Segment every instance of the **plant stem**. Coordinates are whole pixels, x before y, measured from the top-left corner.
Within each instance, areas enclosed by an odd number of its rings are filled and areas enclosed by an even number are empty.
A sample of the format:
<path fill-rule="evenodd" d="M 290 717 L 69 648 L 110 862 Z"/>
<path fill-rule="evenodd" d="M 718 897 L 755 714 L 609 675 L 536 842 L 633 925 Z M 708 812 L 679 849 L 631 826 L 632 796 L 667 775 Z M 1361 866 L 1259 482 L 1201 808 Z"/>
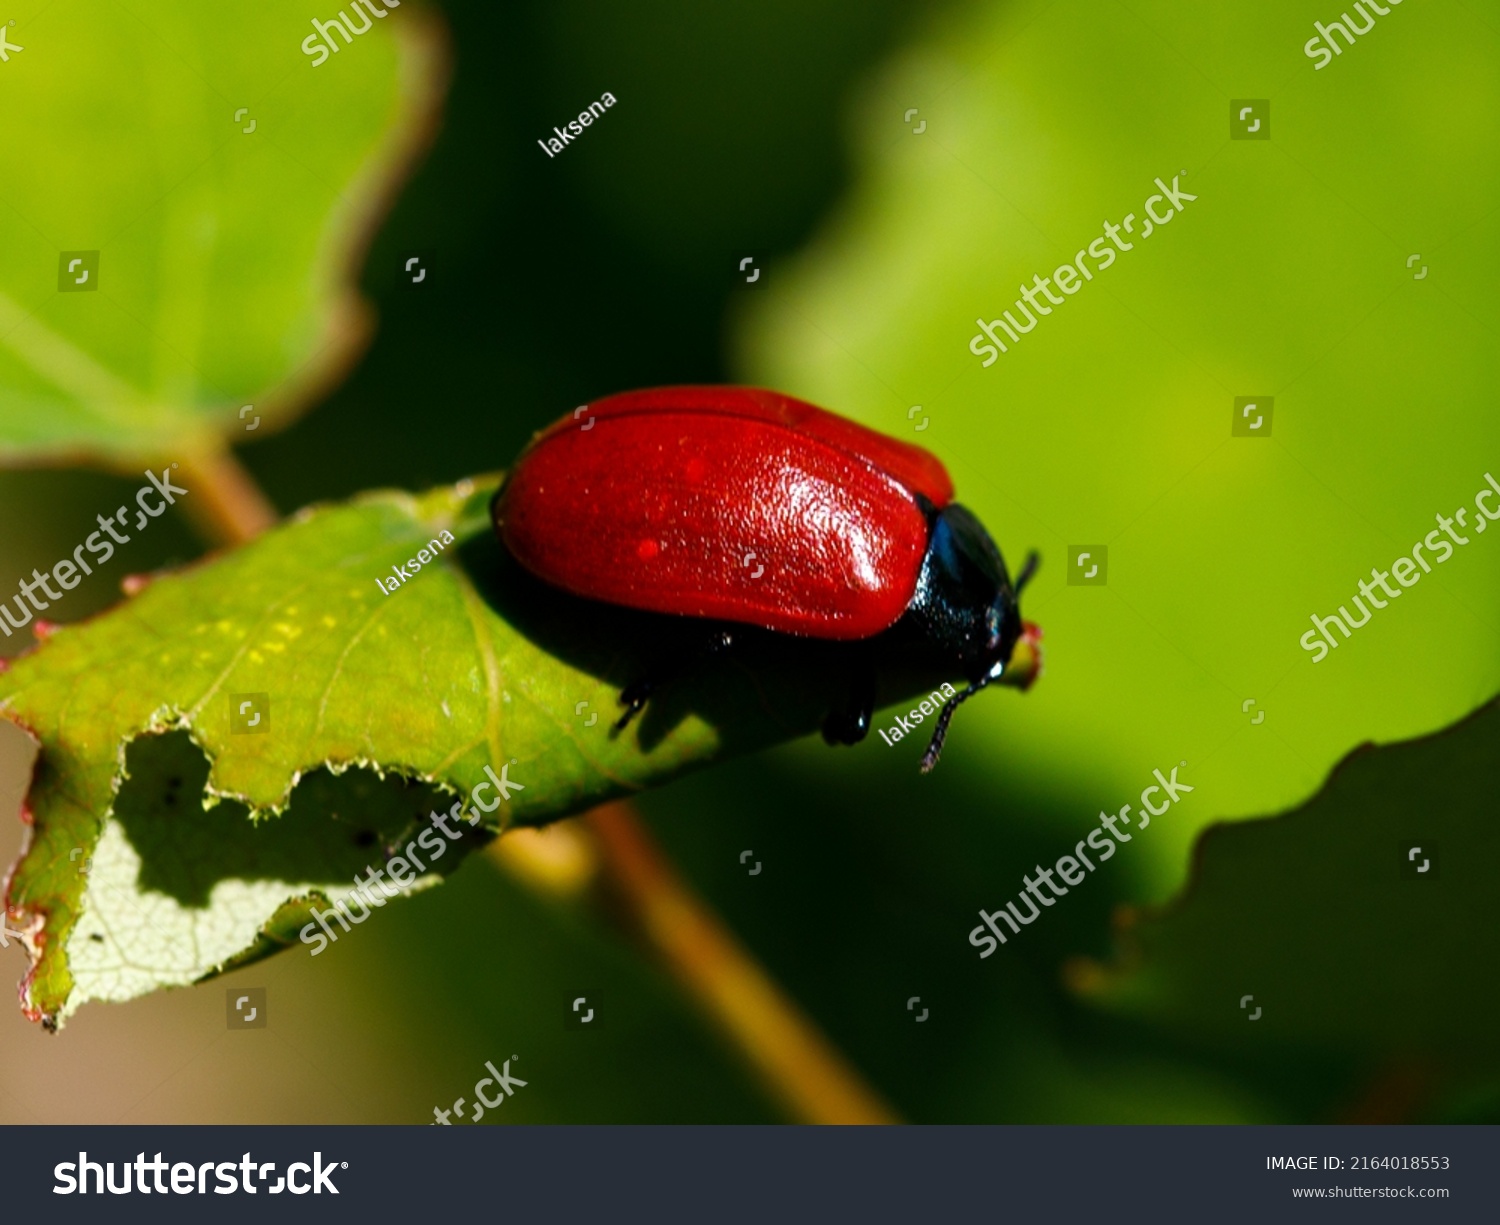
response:
<path fill-rule="evenodd" d="M 675 976 L 756 1069 L 776 1098 L 801 1122 L 832 1124 L 888 1124 L 900 1120 L 749 954 L 674 869 L 628 801 L 615 801 L 595 809 L 584 818 L 598 837 L 605 864 L 644 933 L 663 956 Z"/>
<path fill-rule="evenodd" d="M 275 508 L 250 474 L 230 449 L 217 442 L 211 442 L 187 455 L 180 463 L 183 484 L 191 494 L 180 503 L 199 534 L 214 544 L 243 543 L 269 528 L 278 518 Z"/>

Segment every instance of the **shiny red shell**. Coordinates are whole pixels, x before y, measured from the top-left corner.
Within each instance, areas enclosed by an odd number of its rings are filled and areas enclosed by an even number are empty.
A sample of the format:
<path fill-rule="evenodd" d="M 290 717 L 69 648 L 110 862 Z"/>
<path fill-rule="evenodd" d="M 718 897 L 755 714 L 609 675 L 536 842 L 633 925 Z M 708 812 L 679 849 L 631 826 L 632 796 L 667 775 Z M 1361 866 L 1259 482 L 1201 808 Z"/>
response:
<path fill-rule="evenodd" d="M 649 611 L 726 620 L 814 638 L 848 640 L 873 636 L 897 621 L 911 599 L 928 545 L 928 526 L 915 494 L 942 508 L 953 498 L 952 482 L 940 461 L 929 453 L 782 394 L 750 388 L 686 386 L 630 392 L 601 399 L 541 432 L 517 461 L 494 505 L 496 529 L 516 559 L 537 577 L 580 596 Z"/>

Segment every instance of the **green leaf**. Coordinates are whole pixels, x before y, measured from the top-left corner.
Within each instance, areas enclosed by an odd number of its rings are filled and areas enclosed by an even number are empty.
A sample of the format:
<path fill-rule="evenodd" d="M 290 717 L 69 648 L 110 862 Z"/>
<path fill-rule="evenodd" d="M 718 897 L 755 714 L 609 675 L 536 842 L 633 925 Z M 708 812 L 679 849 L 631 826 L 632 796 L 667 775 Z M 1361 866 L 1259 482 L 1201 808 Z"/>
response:
<path fill-rule="evenodd" d="M 487 516 L 497 477 L 413 496 L 387 491 L 308 511 L 242 548 L 139 585 L 125 604 L 78 626 L 47 629 L 39 646 L 0 677 L 0 713 L 28 730 L 41 749 L 28 801 L 34 830 L 8 893 L 13 921 L 28 920 L 35 965 L 24 991 L 27 1013 L 56 1023 L 88 998 L 125 999 L 159 985 L 185 983 L 297 939 L 310 899 L 349 893 L 354 870 L 386 861 L 439 811 L 497 775 L 512 791 L 481 790 L 480 804 L 499 804 L 464 845 L 516 824 L 541 824 L 720 757 L 815 729 L 844 681 L 825 644 L 758 639 L 665 685 L 624 735 L 612 731 L 620 687 L 654 668 L 691 659 L 698 621 L 647 616 L 574 598 L 530 578 L 499 545 Z M 889 699 L 931 686 L 900 673 L 881 680 Z"/>
<path fill-rule="evenodd" d="M 1309 803 L 1283 816 L 1214 827 L 1201 838 L 1192 880 L 1181 898 L 1165 910 L 1127 917 L 1124 957 L 1107 971 L 1083 965 L 1076 978 L 1103 1007 L 1158 1022 L 1181 1040 L 1245 1053 L 1311 1051 L 1474 1074 L 1500 1071 L 1492 1022 L 1500 1002 L 1500 928 L 1495 924 L 1492 866 L 1500 856 L 1500 830 L 1494 819 L 1494 797 L 1500 790 L 1500 703 L 1493 702 L 1451 729 L 1411 742 L 1355 750 Z"/>
<path fill-rule="evenodd" d="M 933 448 L 1009 559 L 1038 547 L 1044 564 L 1022 607 L 1046 632 L 1048 672 L 1026 703 L 980 703 L 956 729 L 944 763 L 996 789 L 1069 790 L 1084 812 L 1131 796 L 1142 771 L 1186 758 L 1201 802 L 1137 857 L 1136 897 L 1167 898 L 1180 884 L 1201 821 L 1281 810 L 1306 798 L 1354 744 L 1403 739 L 1447 726 L 1500 689 L 1500 532 L 1472 536 L 1319 662 L 1300 643 L 1313 615 L 1334 612 L 1460 507 L 1473 522 L 1486 471 L 1500 478 L 1494 332 L 1500 320 L 1500 247 L 1485 221 L 1500 193 L 1500 33 L 1472 6 L 1398 7 L 1323 71 L 1302 52 L 1315 16 L 1296 0 L 1209 6 L 1184 0 L 1095 7 L 1013 0 L 958 7 L 869 87 L 856 113 L 858 187 L 802 257 L 767 269 L 764 292 L 747 297 L 739 373 Z M 1090 274 L 988 367 L 968 347 L 979 326 L 1016 307 L 1019 288 L 1053 272 L 1135 214 L 1112 266 L 1086 256 Z M 1271 94 L 1270 139 L 1230 140 L 1230 99 Z M 1158 178 L 1198 197 L 1147 238 L 1142 219 Z M 1068 585 L 1068 548 L 1108 545 L 1107 586 Z M 1235 397 L 1274 395 L 1270 435 L 1232 436 Z"/>
<path fill-rule="evenodd" d="M 82 456 L 114 463 L 202 449 L 209 435 L 264 436 L 342 374 L 369 337 L 371 314 L 354 290 L 353 278 L 392 187 L 432 128 L 443 79 L 442 43 L 433 20 L 404 5 L 318 68 L 298 47 L 312 31 L 307 7 L 285 0 L 207 5 L 186 0 L 160 0 L 146 9 L 101 4 L 53 5 L 22 4 L 7 37 L 20 47 L 0 69 L 0 112 L 6 116 L 6 173 L 0 192 L 6 247 L 0 266 L 0 462 Z M 70 275 L 63 253 L 86 253 Z"/>

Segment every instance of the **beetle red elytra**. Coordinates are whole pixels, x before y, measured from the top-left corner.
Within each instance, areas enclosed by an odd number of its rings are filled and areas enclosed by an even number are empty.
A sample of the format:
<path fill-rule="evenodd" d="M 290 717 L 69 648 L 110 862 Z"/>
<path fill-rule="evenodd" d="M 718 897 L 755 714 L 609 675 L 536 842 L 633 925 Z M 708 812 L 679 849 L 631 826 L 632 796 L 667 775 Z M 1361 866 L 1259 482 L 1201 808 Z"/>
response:
<path fill-rule="evenodd" d="M 963 674 L 969 685 L 943 704 L 921 766 L 924 774 L 935 766 L 956 706 L 1002 676 L 1019 640 L 1040 637 L 1019 615 L 1018 597 L 1038 564 L 1033 552 L 1013 584 L 998 548 L 974 515 L 955 501 L 951 478 L 935 455 L 794 398 L 768 390 L 727 386 L 677 386 L 616 394 L 586 405 L 538 433 L 514 465 L 491 506 L 496 531 L 517 562 L 541 580 L 586 599 L 722 625 L 715 645 L 731 646 L 737 625 L 848 644 L 852 688 L 846 705 L 830 713 L 822 729 L 829 743 L 857 743 L 868 734 L 873 714 L 876 666 L 887 651 Z M 621 729 L 641 710 L 662 677 L 644 677 L 623 690 Z"/>

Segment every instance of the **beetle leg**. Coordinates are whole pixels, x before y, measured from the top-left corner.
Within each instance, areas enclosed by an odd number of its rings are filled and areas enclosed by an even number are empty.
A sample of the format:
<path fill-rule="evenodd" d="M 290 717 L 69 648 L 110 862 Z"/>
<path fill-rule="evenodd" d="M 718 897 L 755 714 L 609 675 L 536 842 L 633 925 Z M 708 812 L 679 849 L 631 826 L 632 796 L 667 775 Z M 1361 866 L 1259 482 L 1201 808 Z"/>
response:
<path fill-rule="evenodd" d="M 671 667 L 658 669 L 626 686 L 621 692 L 619 702 L 627 708 L 614 725 L 615 732 L 622 732 L 644 708 L 653 693 L 670 677 L 686 670 L 680 663 Z M 735 634 L 729 629 L 720 628 L 713 630 L 698 648 L 698 654 L 705 658 L 710 658 L 730 650 L 735 644 Z"/>
<path fill-rule="evenodd" d="M 622 732 L 629 724 L 644 708 L 659 681 L 654 677 L 645 677 L 630 684 L 621 691 L 619 702 L 627 708 L 614 725 L 615 732 Z"/>
<path fill-rule="evenodd" d="M 871 727 L 875 701 L 875 676 L 873 670 L 866 666 L 860 668 L 852 674 L 847 699 L 843 706 L 834 708 L 827 716 L 822 729 L 826 743 L 853 745 L 865 739 Z"/>

